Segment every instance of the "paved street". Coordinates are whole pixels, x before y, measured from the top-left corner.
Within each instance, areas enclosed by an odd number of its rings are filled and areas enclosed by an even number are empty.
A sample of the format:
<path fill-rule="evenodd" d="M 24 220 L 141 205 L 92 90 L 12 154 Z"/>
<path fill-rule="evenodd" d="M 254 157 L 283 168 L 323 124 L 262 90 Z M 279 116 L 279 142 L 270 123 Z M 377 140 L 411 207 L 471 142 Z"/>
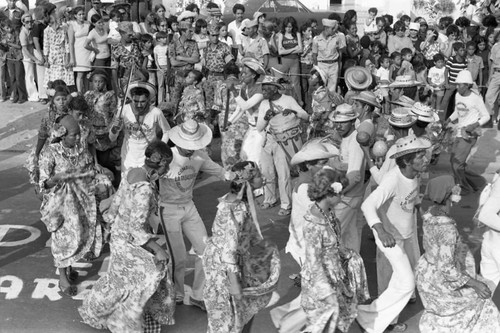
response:
<path fill-rule="evenodd" d="M 0 293 L 0 332 L 98 332 L 81 323 L 77 310 L 85 293 L 105 270 L 109 251 L 95 262 L 81 262 L 76 267 L 80 274 L 79 294 L 72 299 L 60 296 L 57 291 L 58 278 L 53 267 L 50 248 L 45 246 L 49 236 L 40 218 L 39 209 L 40 203 L 28 181 L 26 172 L 22 165 L 27 155 L 26 151 L 33 146 L 41 117 L 45 109 L 39 103 L 27 103 L 21 106 L 7 102 L 0 105 Z M 277 303 L 259 314 L 254 321 L 252 332 L 257 333 L 276 332 L 269 316 L 269 310 L 294 298 L 300 291 L 287 276 L 299 270 L 292 258 L 283 252 L 288 236 L 288 218 L 283 219 L 277 215 L 278 208 L 267 211 L 258 211 L 260 224 L 265 237 L 275 242 L 281 250 L 282 270 L 278 291 L 280 298 Z M 490 180 L 494 171 L 500 167 L 500 136 L 496 130 L 490 129 L 485 131 L 472 155 L 470 162 L 474 169 L 482 173 Z M 195 192 L 195 202 L 209 231 L 216 211 L 217 198 L 227 191 L 227 184 L 218 182 L 198 188 Z M 176 325 L 164 328 L 163 332 L 206 332 L 206 315 L 196 308 L 184 305 L 176 308 Z M 468 238 L 474 229 L 471 218 L 477 205 L 477 196 L 468 196 L 452 212 L 458 223 L 459 229 L 477 256 L 478 246 Z M 365 260 L 372 295 L 376 296 L 375 246 L 369 231 L 366 227 L 363 238 L 362 256 Z M 418 322 L 422 308 L 420 301 L 415 304 L 408 305 L 400 318 L 410 326 L 407 332 L 418 332 Z M 443 154 L 431 176 L 450 172 L 448 154 Z M 355 323 L 349 332 L 361 332 Z M 187 284 L 193 278 L 189 274 Z"/>

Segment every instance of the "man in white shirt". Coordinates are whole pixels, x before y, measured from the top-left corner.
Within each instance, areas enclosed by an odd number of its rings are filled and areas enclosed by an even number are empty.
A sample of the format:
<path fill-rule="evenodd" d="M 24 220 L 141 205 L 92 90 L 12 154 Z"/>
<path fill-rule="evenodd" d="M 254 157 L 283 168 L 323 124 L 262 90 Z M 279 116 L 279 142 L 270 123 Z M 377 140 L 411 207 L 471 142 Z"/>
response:
<path fill-rule="evenodd" d="M 396 153 L 389 157 L 396 160 L 397 167 L 390 170 L 383 178 L 380 184 L 363 203 L 361 207 L 368 224 L 373 231 L 377 248 L 389 261 L 393 271 L 388 287 L 375 301 L 368 305 L 358 305 L 358 322 L 368 333 L 382 333 L 392 322 L 396 322 L 398 316 L 410 299 L 415 287 L 414 274 L 407 253 L 407 248 L 413 246 L 416 219 L 415 214 L 415 206 L 419 199 L 419 174 L 426 171 L 429 162 L 426 156 L 426 150 L 432 146 L 427 139 L 408 136 L 397 140 L 396 145 Z M 402 331 L 406 328 L 406 324 L 397 324 L 392 327 Z"/>
<path fill-rule="evenodd" d="M 212 132 L 207 125 L 199 123 L 191 119 L 175 127 L 170 132 L 170 139 L 176 146 L 172 148 L 173 158 L 168 171 L 160 180 L 160 212 L 166 229 L 167 237 L 173 258 L 174 282 L 176 290 L 176 304 L 182 304 L 184 297 L 184 288 L 185 268 L 187 257 L 184 236 L 188 238 L 191 243 L 196 254 L 193 286 L 189 303 L 205 311 L 205 306 L 203 300 L 203 291 L 205 280 L 201 258 L 206 246 L 207 231 L 193 201 L 193 187 L 200 171 L 217 177 L 221 180 L 225 179 L 225 171 L 223 167 L 212 161 L 206 152 L 202 150 L 211 142 Z"/>
<path fill-rule="evenodd" d="M 335 128 L 342 139 L 340 146 L 340 155 L 334 159 L 334 168 L 345 173 L 349 181 L 349 185 L 343 190 L 342 199 L 340 203 L 335 207 L 335 213 L 341 224 L 341 234 L 342 242 L 345 246 L 354 250 L 359 253 L 361 240 L 357 225 L 357 217 L 362 201 L 364 192 L 365 160 L 364 153 L 356 139 L 358 133 L 355 127 L 355 123 L 358 116 L 354 110 L 352 105 L 346 104 L 341 104 L 336 107 L 335 111 L 331 112 L 329 116 L 329 120 L 334 123 Z"/>
<path fill-rule="evenodd" d="M 33 40 L 32 29 L 34 25 L 34 20 L 31 14 L 24 14 L 22 17 L 23 26 L 20 31 L 19 36 L 20 43 L 22 47 L 23 63 L 25 70 L 25 80 L 26 88 L 28 95 L 28 100 L 32 102 L 38 102 L 39 99 L 38 92 L 35 81 L 36 75 L 36 65 L 43 65 L 43 61 L 35 57 L 34 50 L 34 42 Z M 22 103 L 21 99 L 18 103 Z"/>
<path fill-rule="evenodd" d="M 455 112 L 448 118 L 446 125 L 457 120 L 457 132 L 450 159 L 452 168 L 456 182 L 461 185 L 462 191 L 462 195 L 466 195 L 472 192 L 475 192 L 483 188 L 486 182 L 482 176 L 475 173 L 468 168 L 466 162 L 472 148 L 481 134 L 480 126 L 486 124 L 490 119 L 490 115 L 481 96 L 475 92 L 471 90 L 473 82 L 471 73 L 467 70 L 459 72 L 455 81 L 457 85 L 457 93 L 455 99 Z"/>
<path fill-rule="evenodd" d="M 241 28 L 244 12 L 245 14 L 245 9 L 244 5 L 238 3 L 234 5 L 232 10 L 235 17 L 235 20 L 234 20 L 228 24 L 227 30 L 233 41 L 232 52 L 233 50 L 233 57 L 237 58 L 238 50 L 238 45 L 241 45 L 241 40 L 243 36 Z"/>
<path fill-rule="evenodd" d="M 266 141 L 261 154 L 261 159 L 262 173 L 266 181 L 264 189 L 264 200 L 261 208 L 266 209 L 277 205 L 276 188 L 276 174 L 281 203 L 281 208 L 278 213 L 281 216 L 291 215 L 291 180 L 289 164 L 292 156 L 302 147 L 300 120 L 308 120 L 309 116 L 305 110 L 300 107 L 293 97 L 280 94 L 278 90 L 283 88 L 281 84 L 277 82 L 277 78 L 269 76 L 265 76 L 262 82 L 263 99 L 259 106 L 257 123 L 256 127 L 259 132 L 266 131 Z"/>

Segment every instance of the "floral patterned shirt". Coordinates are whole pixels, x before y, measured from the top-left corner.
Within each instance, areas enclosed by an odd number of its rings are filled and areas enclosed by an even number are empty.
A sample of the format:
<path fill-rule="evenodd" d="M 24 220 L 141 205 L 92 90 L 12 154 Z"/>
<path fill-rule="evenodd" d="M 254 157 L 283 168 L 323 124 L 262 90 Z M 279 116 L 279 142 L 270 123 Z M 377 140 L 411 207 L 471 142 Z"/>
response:
<path fill-rule="evenodd" d="M 224 67 L 226 63 L 233 59 L 230 48 L 227 44 L 219 42 L 216 44 L 209 43 L 205 51 L 205 65 L 209 71 L 214 72 L 222 73 L 224 71 Z"/>
<path fill-rule="evenodd" d="M 192 40 L 187 40 L 183 43 L 180 38 L 174 38 L 174 39 L 169 46 L 168 51 L 168 55 L 170 59 L 174 59 L 175 57 L 179 55 L 187 57 L 191 57 L 195 55 L 199 55 L 198 45 L 197 45 L 196 41 Z M 174 67 L 177 69 L 181 69 L 189 70 L 193 68 L 193 64 L 185 64 L 187 65 Z"/>
<path fill-rule="evenodd" d="M 193 85 L 185 87 L 179 105 L 178 115 L 182 117 L 183 121 L 195 118 L 196 115 L 200 113 L 204 114 L 205 117 L 207 117 L 203 93 L 201 89 Z"/>
<path fill-rule="evenodd" d="M 87 91 L 84 96 L 91 110 L 89 118 L 95 132 L 96 143 L 96 149 L 100 151 L 105 151 L 116 146 L 116 142 L 112 142 L 109 138 L 109 127 L 117 110 L 117 100 L 114 91 L 100 92 L 92 90 L 93 91 Z"/>
<path fill-rule="evenodd" d="M 112 58 L 112 62 L 118 64 L 119 68 L 118 73 L 120 78 L 128 78 L 131 69 L 135 64 L 138 68 L 142 67 L 143 60 L 143 56 L 141 51 L 136 43 L 133 43 L 129 46 L 124 46 L 122 43 L 113 48 L 111 58 Z"/>

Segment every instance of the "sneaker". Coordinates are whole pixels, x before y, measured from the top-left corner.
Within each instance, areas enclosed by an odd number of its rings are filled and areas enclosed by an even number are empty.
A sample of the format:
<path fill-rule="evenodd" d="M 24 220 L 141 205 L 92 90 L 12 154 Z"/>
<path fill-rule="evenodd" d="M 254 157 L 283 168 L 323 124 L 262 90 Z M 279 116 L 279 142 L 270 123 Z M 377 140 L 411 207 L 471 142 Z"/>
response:
<path fill-rule="evenodd" d="M 190 305 L 197 307 L 203 311 L 206 312 L 206 309 L 205 304 L 203 300 L 197 300 L 192 297 L 189 298 Z"/>

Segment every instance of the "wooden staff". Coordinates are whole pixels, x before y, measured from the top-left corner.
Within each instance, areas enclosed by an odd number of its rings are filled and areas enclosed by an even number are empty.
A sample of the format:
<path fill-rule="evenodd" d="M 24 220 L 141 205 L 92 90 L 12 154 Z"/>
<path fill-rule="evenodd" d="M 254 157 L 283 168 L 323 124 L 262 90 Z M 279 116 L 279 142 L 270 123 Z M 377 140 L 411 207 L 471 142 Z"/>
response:
<path fill-rule="evenodd" d="M 223 131 L 226 131 L 227 129 L 228 124 L 229 110 L 229 104 L 230 94 L 230 90 L 231 89 L 227 88 L 226 101 L 225 113 L 224 116 Z"/>
<path fill-rule="evenodd" d="M 135 64 L 133 64 L 129 74 L 127 85 L 125 90 L 125 94 L 122 100 L 121 108 L 120 109 L 116 119 L 120 119 L 125 105 L 129 88 L 129 86 L 131 82 L 135 68 Z M 119 131 L 121 126 L 115 125 L 111 128 L 111 132 L 116 135 Z"/>

